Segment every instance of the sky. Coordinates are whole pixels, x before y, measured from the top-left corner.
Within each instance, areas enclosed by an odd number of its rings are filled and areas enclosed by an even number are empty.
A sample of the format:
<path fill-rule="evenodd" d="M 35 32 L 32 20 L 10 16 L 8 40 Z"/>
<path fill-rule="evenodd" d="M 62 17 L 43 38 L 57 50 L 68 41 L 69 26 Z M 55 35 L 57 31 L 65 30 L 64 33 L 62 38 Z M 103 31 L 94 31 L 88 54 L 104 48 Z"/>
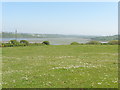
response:
<path fill-rule="evenodd" d="M 49 34 L 67 34 L 86 35 L 114 35 L 118 33 L 118 3 L 116 2 L 3 2 L 2 5 L 2 30 L 5 31 L 9 32 L 13 32 L 17 29 L 18 32 L 23 33 L 30 33 Z"/>

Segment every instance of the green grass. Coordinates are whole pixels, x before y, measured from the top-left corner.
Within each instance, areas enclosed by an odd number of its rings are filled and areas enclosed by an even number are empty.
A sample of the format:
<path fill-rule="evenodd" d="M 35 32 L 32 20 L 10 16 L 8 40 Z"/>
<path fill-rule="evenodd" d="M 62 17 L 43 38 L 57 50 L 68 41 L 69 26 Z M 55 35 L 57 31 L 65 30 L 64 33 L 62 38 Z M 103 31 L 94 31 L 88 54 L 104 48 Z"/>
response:
<path fill-rule="evenodd" d="M 77 46 L 73 45 L 51 45 L 49 46 L 38 46 L 18 47 L 6 47 L 2 49 L 3 63 L 3 68 L 2 66 L 3 72 L 3 80 L 2 85 L 3 83 L 3 88 L 117 88 L 118 86 L 118 82 L 117 84 L 118 78 L 118 46 L 116 45 L 81 45 Z"/>

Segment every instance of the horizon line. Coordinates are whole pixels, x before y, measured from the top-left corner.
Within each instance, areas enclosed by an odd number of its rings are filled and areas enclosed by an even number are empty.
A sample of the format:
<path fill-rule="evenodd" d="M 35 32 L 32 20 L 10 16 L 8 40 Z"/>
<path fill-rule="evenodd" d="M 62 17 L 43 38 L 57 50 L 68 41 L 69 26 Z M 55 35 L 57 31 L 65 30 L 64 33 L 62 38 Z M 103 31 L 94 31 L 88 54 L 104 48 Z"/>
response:
<path fill-rule="evenodd" d="M 84 36 L 109 36 L 120 35 L 118 32 L 118 34 L 108 35 L 96 35 L 84 34 L 64 34 L 60 33 L 62 34 L 58 33 L 60 34 L 56 33 L 52 34 L 54 33 L 33 33 L 29 32 L 31 33 L 25 32 L 16 32 L 19 34 L 46 34 L 51 35 L 49 34 L 58 35 L 72 35 L 81 36 L 79 35 Z M 1 33 L 0 31 L 1 35 L 3 32 L 8 33 L 16 33 L 14 32 L 2 31 Z"/>

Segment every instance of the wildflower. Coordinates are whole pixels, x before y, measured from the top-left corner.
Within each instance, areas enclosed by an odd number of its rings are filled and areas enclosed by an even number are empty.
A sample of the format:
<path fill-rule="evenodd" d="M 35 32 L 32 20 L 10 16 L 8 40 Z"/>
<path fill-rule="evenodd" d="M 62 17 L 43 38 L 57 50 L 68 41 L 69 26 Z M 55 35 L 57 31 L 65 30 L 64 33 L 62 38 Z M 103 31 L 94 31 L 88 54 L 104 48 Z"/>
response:
<path fill-rule="evenodd" d="M 110 84 L 106 84 L 109 86 L 110 86 Z"/>
<path fill-rule="evenodd" d="M 51 84 L 50 80 L 48 83 Z"/>
<path fill-rule="evenodd" d="M 107 77 L 109 75 L 106 74 L 105 76 Z"/>
<path fill-rule="evenodd" d="M 13 83 L 17 82 L 15 81 L 17 80 L 13 80 Z"/>
<path fill-rule="evenodd" d="M 38 75 L 41 76 L 43 75 Z"/>
<path fill-rule="evenodd" d="M 103 83 L 99 82 L 98 84 L 101 85 Z"/>
<path fill-rule="evenodd" d="M 119 81 L 112 81 L 113 83 L 117 83 Z"/>
<path fill-rule="evenodd" d="M 23 78 L 21 79 L 28 80 L 28 77 L 26 76 L 25 77 L 21 77 Z"/>

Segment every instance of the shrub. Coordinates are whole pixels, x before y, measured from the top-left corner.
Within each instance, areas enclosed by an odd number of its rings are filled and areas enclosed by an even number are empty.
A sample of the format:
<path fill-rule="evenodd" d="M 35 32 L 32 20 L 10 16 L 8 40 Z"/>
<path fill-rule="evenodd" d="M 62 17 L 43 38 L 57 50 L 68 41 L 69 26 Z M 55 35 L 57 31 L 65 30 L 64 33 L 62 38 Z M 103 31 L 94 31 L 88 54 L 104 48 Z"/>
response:
<path fill-rule="evenodd" d="M 29 46 L 42 46 L 44 44 L 40 43 L 29 43 Z"/>
<path fill-rule="evenodd" d="M 118 40 L 118 45 L 120 45 L 120 40 Z"/>
<path fill-rule="evenodd" d="M 12 47 L 15 46 L 11 43 L 2 43 L 2 47 Z"/>
<path fill-rule="evenodd" d="M 80 45 L 80 43 L 76 42 L 72 42 L 71 45 Z"/>
<path fill-rule="evenodd" d="M 99 41 L 90 41 L 87 43 L 85 44 L 90 44 L 94 45 L 101 44 Z"/>
<path fill-rule="evenodd" d="M 9 43 L 2 43 L 2 47 L 8 47 L 21 46 L 27 46 L 23 43 L 19 43 L 15 44 Z"/>
<path fill-rule="evenodd" d="M 10 40 L 9 43 L 11 44 L 15 44 L 13 45 L 20 43 L 16 40 Z"/>
<path fill-rule="evenodd" d="M 49 45 L 50 45 L 49 41 L 43 41 L 42 44 Z"/>
<path fill-rule="evenodd" d="M 108 44 L 112 45 L 116 45 L 120 44 L 118 40 L 111 40 L 113 41 L 109 41 Z"/>
<path fill-rule="evenodd" d="M 26 46 L 26 44 L 24 43 L 19 43 L 18 46 Z"/>
<path fill-rule="evenodd" d="M 20 43 L 22 43 L 26 45 L 29 45 L 29 42 L 26 40 L 20 40 Z"/>

